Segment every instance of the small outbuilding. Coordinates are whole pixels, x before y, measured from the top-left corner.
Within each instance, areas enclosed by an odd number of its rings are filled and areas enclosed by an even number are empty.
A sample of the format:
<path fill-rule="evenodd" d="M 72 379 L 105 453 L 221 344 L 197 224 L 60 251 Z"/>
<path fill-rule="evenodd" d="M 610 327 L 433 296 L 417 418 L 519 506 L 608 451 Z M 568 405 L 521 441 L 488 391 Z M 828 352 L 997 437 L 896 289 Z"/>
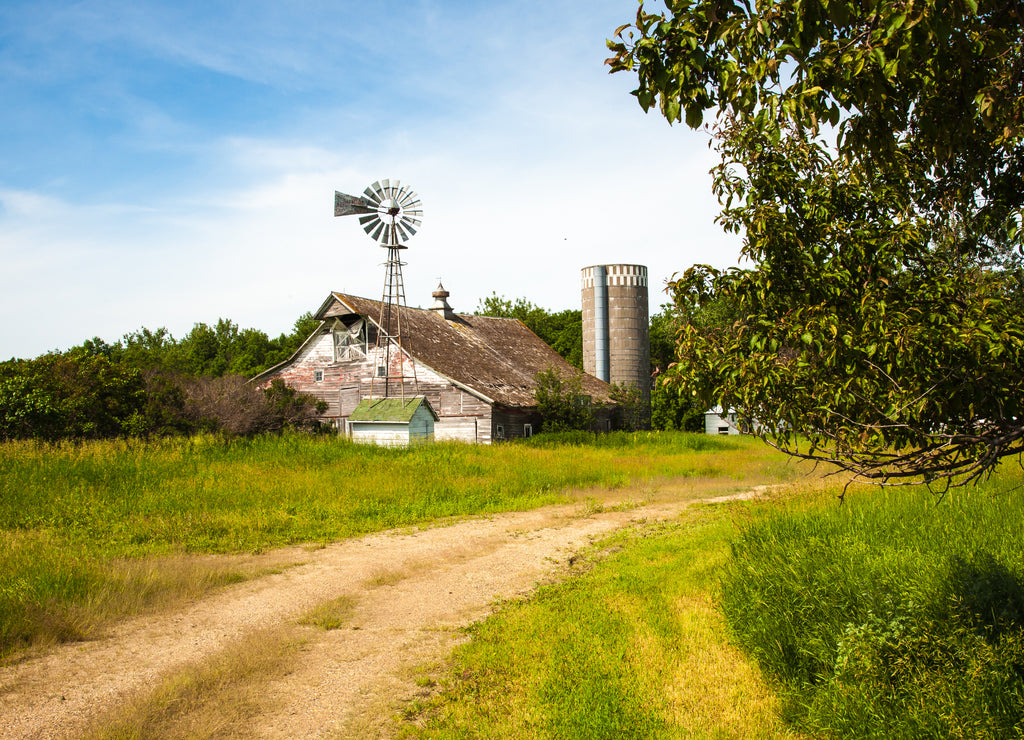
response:
<path fill-rule="evenodd" d="M 719 405 L 705 412 L 705 433 L 711 435 L 726 435 L 759 434 L 764 426 L 755 419 L 749 419 L 740 415 L 733 409 L 726 410 Z"/>
<path fill-rule="evenodd" d="M 741 434 L 740 424 L 735 411 L 728 411 L 719 406 L 717 406 L 705 412 L 705 433 L 709 435 L 737 435 Z"/>
<path fill-rule="evenodd" d="M 434 424 L 439 418 L 429 403 L 423 396 L 404 399 L 398 398 L 368 398 L 360 400 L 349 416 L 349 432 L 353 441 L 388 446 L 405 446 L 412 443 L 431 441 L 434 436 Z"/>

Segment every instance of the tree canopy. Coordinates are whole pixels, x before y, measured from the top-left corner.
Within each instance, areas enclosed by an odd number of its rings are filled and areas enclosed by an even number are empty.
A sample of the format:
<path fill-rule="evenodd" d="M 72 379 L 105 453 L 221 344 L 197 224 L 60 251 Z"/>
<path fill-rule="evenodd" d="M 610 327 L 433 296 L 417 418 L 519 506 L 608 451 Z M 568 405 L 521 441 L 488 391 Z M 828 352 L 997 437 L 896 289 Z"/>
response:
<path fill-rule="evenodd" d="M 743 236 L 742 254 L 754 264 L 750 269 L 691 268 L 671 283 L 680 312 L 725 301 L 737 317 L 728 331 L 702 331 L 699 322 L 684 321 L 678 349 L 682 372 L 676 373 L 684 393 L 737 410 L 761 423 L 765 438 L 792 454 L 825 461 L 875 482 L 966 482 L 992 470 L 1001 459 L 1024 451 L 1024 339 L 1021 218 L 1024 199 L 1024 18 L 1018 1 L 943 1 L 763 0 L 755 6 L 730 0 L 667 1 L 665 13 L 648 13 L 641 4 L 634 24 L 621 27 L 610 42 L 612 71 L 632 71 L 640 82 L 634 93 L 644 110 L 656 107 L 668 119 L 700 128 L 708 111 L 714 116 L 709 129 L 722 161 L 712 172 L 723 228 Z"/>
<path fill-rule="evenodd" d="M 308 312 L 295 321 L 293 333 L 272 339 L 257 329 L 241 329 L 231 320 L 219 319 L 215 326 L 199 323 L 179 342 L 164 327 L 153 331 L 144 327 L 111 344 L 96 336 L 65 352 L 51 352 L 31 360 L 15 359 L 0 363 L 0 440 L 29 438 L 51 440 L 160 435 L 206 431 L 245 435 L 291 428 L 313 428 L 326 405 L 284 386 L 279 380 L 263 391 L 246 382 L 247 378 L 289 357 L 319 324 Z"/>

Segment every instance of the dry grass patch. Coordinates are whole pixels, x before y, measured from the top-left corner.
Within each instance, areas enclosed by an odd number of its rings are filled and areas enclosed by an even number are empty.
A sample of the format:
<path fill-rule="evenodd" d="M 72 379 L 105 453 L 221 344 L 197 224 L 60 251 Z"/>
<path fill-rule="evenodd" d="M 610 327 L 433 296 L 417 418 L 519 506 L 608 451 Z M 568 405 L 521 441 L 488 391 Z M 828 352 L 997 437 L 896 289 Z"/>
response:
<path fill-rule="evenodd" d="M 203 662 L 177 672 L 163 680 L 152 692 L 97 720 L 84 735 L 84 740 L 156 740 L 187 737 L 193 740 L 246 737 L 254 718 L 271 709 L 264 689 L 271 682 L 289 673 L 302 641 L 293 631 L 279 628 L 249 635 Z"/>
<path fill-rule="evenodd" d="M 780 704 L 778 698 L 764 682 L 755 666 L 735 647 L 728 641 L 724 619 L 708 594 L 698 594 L 679 600 L 675 610 L 675 621 L 680 631 L 680 652 L 663 688 L 666 704 L 665 710 L 672 726 L 686 728 L 687 735 L 695 737 L 796 738 L 803 737 L 787 728 L 780 718 Z"/>
<path fill-rule="evenodd" d="M 340 629 L 349 623 L 358 603 L 358 599 L 350 595 L 344 595 L 318 605 L 299 618 L 299 624 L 318 627 L 324 630 Z"/>
<path fill-rule="evenodd" d="M 363 582 L 364 587 L 369 588 L 376 588 L 385 586 L 394 585 L 410 577 L 413 573 L 408 569 L 386 569 L 382 568 L 375 571 L 374 574 Z"/>

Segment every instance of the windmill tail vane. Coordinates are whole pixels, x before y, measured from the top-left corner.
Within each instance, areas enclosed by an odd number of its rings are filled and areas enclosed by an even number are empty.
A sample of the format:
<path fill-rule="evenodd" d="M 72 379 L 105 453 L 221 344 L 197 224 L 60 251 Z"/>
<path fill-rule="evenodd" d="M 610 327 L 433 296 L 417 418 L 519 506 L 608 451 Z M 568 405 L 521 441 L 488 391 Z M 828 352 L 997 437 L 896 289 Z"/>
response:
<path fill-rule="evenodd" d="M 422 204 L 417 195 L 410 187 L 401 185 L 399 180 L 384 179 L 376 182 L 366 188 L 361 196 L 355 196 L 335 191 L 335 216 L 357 215 L 365 232 L 383 247 L 406 248 L 400 244 L 416 233 L 422 221 Z"/>

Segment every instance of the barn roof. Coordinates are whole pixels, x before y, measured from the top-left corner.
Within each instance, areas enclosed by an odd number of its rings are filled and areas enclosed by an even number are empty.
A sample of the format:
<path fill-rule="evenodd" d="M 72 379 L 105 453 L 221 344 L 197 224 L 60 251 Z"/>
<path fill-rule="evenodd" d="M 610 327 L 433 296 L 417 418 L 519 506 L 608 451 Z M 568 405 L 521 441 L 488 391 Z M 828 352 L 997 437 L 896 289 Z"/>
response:
<path fill-rule="evenodd" d="M 535 406 L 535 375 L 552 367 L 567 377 L 578 371 L 517 319 L 454 314 L 449 320 L 433 310 L 409 308 L 403 311 L 404 348 L 419 362 L 485 400 L 511 407 Z M 376 324 L 380 314 L 381 302 L 333 291 L 314 316 L 321 321 L 358 313 Z M 582 377 L 583 392 L 597 402 L 609 402 L 611 386 L 585 372 Z"/>

